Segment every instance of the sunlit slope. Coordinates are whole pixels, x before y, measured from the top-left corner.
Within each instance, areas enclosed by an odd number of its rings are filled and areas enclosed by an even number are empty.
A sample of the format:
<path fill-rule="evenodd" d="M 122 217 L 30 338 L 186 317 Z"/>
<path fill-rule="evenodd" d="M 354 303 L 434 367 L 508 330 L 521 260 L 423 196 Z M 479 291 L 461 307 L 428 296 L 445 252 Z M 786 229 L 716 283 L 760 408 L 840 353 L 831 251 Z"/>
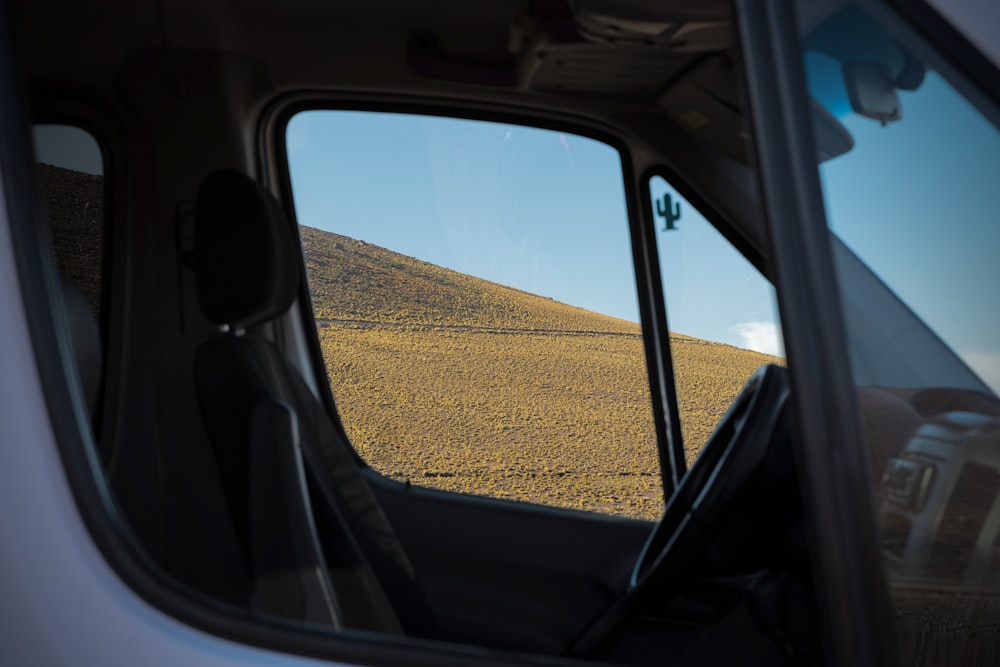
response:
<path fill-rule="evenodd" d="M 360 453 L 377 470 L 394 478 L 437 488 L 643 517 L 653 519 L 662 509 L 658 460 L 641 334 L 637 324 L 601 315 L 449 270 L 352 239 L 302 227 L 308 271 L 327 369 L 345 428 Z M 695 455 L 748 376 L 773 357 L 685 336 L 672 335 L 688 459 Z"/>
<path fill-rule="evenodd" d="M 360 241 L 306 227 L 300 227 L 308 265 L 316 317 L 322 319 L 404 324 L 509 329 L 551 330 L 640 334 L 637 324 L 573 307 L 542 297 L 443 268 Z"/>

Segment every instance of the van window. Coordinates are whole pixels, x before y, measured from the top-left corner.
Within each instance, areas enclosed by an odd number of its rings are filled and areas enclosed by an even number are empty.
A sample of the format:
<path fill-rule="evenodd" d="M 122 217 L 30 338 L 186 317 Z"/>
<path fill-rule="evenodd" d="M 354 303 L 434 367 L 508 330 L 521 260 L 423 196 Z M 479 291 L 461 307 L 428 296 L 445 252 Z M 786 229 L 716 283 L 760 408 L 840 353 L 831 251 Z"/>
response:
<path fill-rule="evenodd" d="M 96 318 L 100 321 L 104 236 L 104 168 L 101 150 L 95 138 L 85 130 L 71 125 L 35 124 L 33 130 L 40 180 L 43 188 L 57 266 L 62 274 L 72 280 L 84 293 Z"/>
<path fill-rule="evenodd" d="M 696 208 L 662 177 L 657 175 L 650 178 L 649 189 L 661 269 L 662 288 L 666 305 L 686 462 L 690 466 L 733 401 L 756 370 L 769 363 L 784 363 L 784 353 L 774 291 L 771 284 Z"/>
<path fill-rule="evenodd" d="M 399 481 L 451 491 L 650 519 L 663 509 L 656 439 L 639 317 L 620 155 L 613 147 L 583 136 L 508 124 L 401 114 L 314 110 L 296 115 L 289 124 L 286 137 L 295 208 L 303 241 L 314 314 L 335 403 L 350 441 L 375 470 Z"/>

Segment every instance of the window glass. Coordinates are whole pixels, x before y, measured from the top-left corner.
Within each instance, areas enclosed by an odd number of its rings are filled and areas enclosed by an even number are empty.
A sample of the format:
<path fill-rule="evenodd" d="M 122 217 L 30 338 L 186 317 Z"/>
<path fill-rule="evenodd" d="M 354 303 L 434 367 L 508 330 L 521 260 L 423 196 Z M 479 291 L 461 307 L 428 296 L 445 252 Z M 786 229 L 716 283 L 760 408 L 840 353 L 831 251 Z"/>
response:
<path fill-rule="evenodd" d="M 686 459 L 690 465 L 744 384 L 757 369 L 768 363 L 783 363 L 783 350 L 773 287 L 697 210 L 660 176 L 654 176 L 649 184 L 668 320 Z"/>
<path fill-rule="evenodd" d="M 922 44 L 911 44 L 855 7 L 806 16 L 803 44 L 809 91 L 853 140 L 853 149 L 820 165 L 854 373 L 879 508 L 883 560 L 892 589 L 904 665 L 917 662 L 920 654 L 946 655 L 961 663 L 991 662 L 995 656 L 996 593 L 1000 593 L 1000 403 L 1000 308 L 995 285 L 1000 284 L 1000 233 L 995 212 L 996 175 L 1000 173 L 1000 132 L 983 114 L 954 89 Z M 952 656 L 950 647 L 962 645 L 964 650 Z"/>
<path fill-rule="evenodd" d="M 95 316 L 99 319 L 101 304 L 101 284 L 104 214 L 104 191 L 102 154 L 94 137 L 80 128 L 66 125 L 36 124 L 33 128 L 37 162 L 47 208 L 55 256 L 60 273 L 69 278 L 84 292 Z"/>
<path fill-rule="evenodd" d="M 394 479 L 445 490 L 653 519 L 663 508 L 652 411 L 638 313 L 620 156 L 609 146 L 582 136 L 505 124 L 411 115 L 338 111 L 313 111 L 297 114 L 288 125 L 286 139 L 293 194 L 319 337 L 335 402 L 349 439 L 374 469 Z"/>

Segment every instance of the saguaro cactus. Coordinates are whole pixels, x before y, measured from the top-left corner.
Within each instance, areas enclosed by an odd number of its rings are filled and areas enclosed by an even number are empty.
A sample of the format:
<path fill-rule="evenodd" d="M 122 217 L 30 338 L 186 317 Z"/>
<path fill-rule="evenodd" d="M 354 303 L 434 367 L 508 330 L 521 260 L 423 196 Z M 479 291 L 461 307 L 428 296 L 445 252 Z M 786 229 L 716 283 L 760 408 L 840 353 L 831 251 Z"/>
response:
<path fill-rule="evenodd" d="M 657 200 L 656 205 L 656 211 L 659 216 L 663 217 L 665 224 L 663 231 L 667 231 L 676 229 L 675 224 L 681 217 L 680 202 L 672 203 L 672 198 L 670 193 L 666 193 L 661 200 Z"/>

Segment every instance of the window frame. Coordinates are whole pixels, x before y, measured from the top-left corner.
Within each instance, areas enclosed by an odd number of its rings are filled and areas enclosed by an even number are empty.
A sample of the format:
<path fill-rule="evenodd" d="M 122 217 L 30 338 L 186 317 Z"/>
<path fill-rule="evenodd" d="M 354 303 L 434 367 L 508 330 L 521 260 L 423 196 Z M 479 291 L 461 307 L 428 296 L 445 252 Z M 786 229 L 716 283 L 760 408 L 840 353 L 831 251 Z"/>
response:
<path fill-rule="evenodd" d="M 151 561 L 120 512 L 103 471 L 81 393 L 73 387 L 75 368 L 68 340 L 61 334 L 67 327 L 58 272 L 48 247 L 43 199 L 30 133 L 35 118 L 28 118 L 28 92 L 13 59 L 14 40 L 9 40 L 8 14 L 0 10 L 0 183 L 0 206 L 4 206 L 18 284 L 13 285 L 22 297 L 24 324 L 30 334 L 34 355 L 29 362 L 42 391 L 43 417 L 52 434 L 39 432 L 37 442 L 21 444 L 41 449 L 51 445 L 69 493 L 57 499 L 61 508 L 67 501 L 72 509 L 65 522 L 81 521 L 104 563 L 86 562 L 104 576 L 108 567 L 129 592 L 123 602 L 121 589 L 105 590 L 112 604 L 129 605 L 130 613 L 151 624 L 146 635 L 136 639 L 151 641 L 168 650 L 163 656 L 189 656 L 193 650 L 213 661 L 245 658 L 258 661 L 272 659 L 277 664 L 302 664 L 300 658 L 340 661 L 349 664 L 393 664 L 420 667 L 478 664 L 519 666 L 525 660 L 456 645 L 446 648 L 420 639 L 379 636 L 376 642 L 365 632 L 342 630 L 335 634 L 323 629 L 290 622 L 255 619 L 245 611 L 217 601 L 184 586 Z M 106 139 L 115 136 L 111 122 L 87 125 L 88 112 L 77 117 L 68 111 L 59 114 L 59 121 L 87 128 L 102 147 L 111 146 L 112 158 L 105 157 L 105 177 L 126 178 L 120 144 Z M 119 286 L 108 309 L 113 333 L 121 317 L 126 285 Z M 186 645 L 190 626 L 209 635 L 214 644 Z M 119 258 L 124 234 L 116 234 L 111 258 Z M 127 203 L 116 199 L 105 211 L 124 212 Z M 165 624 L 160 614 L 189 628 Z M 248 653 L 247 648 L 280 653 Z M 109 130 L 106 134 L 89 129 L 97 126 Z M 43 100 L 34 110 L 44 109 L 48 103 Z M 539 657 L 538 665 L 552 662 Z M 150 606 L 137 605 L 135 597 Z M 226 645 L 225 640 L 239 644 L 235 647 Z"/>
<path fill-rule="evenodd" d="M 146 634 L 133 638 L 161 648 L 164 659 L 195 654 L 212 664 L 243 659 L 253 662 L 272 661 L 276 664 L 305 664 L 304 659 L 328 660 L 343 664 L 391 664 L 417 667 L 483 665 L 559 664 L 550 657 L 492 652 L 457 644 L 447 645 L 417 638 L 377 635 L 345 628 L 337 631 L 279 619 L 261 619 L 192 590 L 171 577 L 147 555 L 116 505 L 100 462 L 81 393 L 71 386 L 74 366 L 68 341 L 60 332 L 66 329 L 58 272 L 47 248 L 41 189 L 30 139 L 32 122 L 21 110 L 25 91 L 8 77 L 7 42 L 0 39 L 0 92 L 15 91 L 10 95 L 0 94 L 0 164 L 0 206 L 5 206 L 19 289 L 24 308 L 24 324 L 30 334 L 34 354 L 30 362 L 42 391 L 43 418 L 53 432 L 40 434 L 36 442 L 22 444 L 40 449 L 51 445 L 69 493 L 57 499 L 60 507 L 68 503 L 72 510 L 66 517 L 67 524 L 80 521 L 104 562 L 88 559 L 85 566 L 113 576 L 100 582 L 122 585 L 101 591 L 108 597 L 93 603 L 117 604 L 147 624 Z M 4 36 L 6 25 L 0 11 L 0 38 Z M 82 556 L 74 551 L 64 557 Z"/>
<path fill-rule="evenodd" d="M 113 220 L 124 218 L 112 214 L 114 168 L 111 167 L 113 150 L 106 137 L 110 134 L 106 125 L 94 120 L 96 115 L 86 104 L 54 105 L 55 111 L 45 111 L 46 106 L 43 101 L 41 111 L 34 114 L 30 123 L 32 132 L 40 125 L 58 125 L 72 127 L 89 135 L 97 145 L 102 163 L 102 187 L 101 238 L 99 274 L 99 308 L 97 320 L 102 352 L 101 365 L 102 374 L 93 419 L 93 428 L 102 456 L 106 461 L 108 439 L 104 438 L 104 424 L 112 423 L 113 415 L 105 414 L 105 409 L 114 402 L 104 399 L 113 383 L 108 382 L 109 369 L 121 360 L 110 358 L 108 341 L 111 334 L 111 307 L 112 281 L 110 277 L 113 264 L 114 239 Z M 67 109 L 59 110 L 63 106 L 76 107 L 77 115 Z M 44 197 L 44 188 L 39 180 L 38 185 Z M 49 213 L 45 204 L 45 216 Z"/>
<path fill-rule="evenodd" d="M 996 107 L 1000 107 L 1000 64 L 990 60 L 961 32 L 960 27 L 935 9 L 933 5 L 925 0 L 882 0 L 881 4 L 869 0 L 859 0 L 866 11 L 883 16 L 890 14 L 899 22 L 905 23 L 908 29 L 912 30 L 938 54 L 940 60 L 947 60 L 950 66 L 960 73 L 959 77 L 948 76 L 949 81 L 971 104 L 978 95 L 988 96 Z M 961 85 L 967 80 L 971 85 Z M 887 11 L 883 4 L 892 8 Z M 956 80 L 963 83 L 951 83 Z"/>
<path fill-rule="evenodd" d="M 125 276 L 128 270 L 126 254 L 129 231 L 127 225 L 115 223 L 130 219 L 129 203 L 119 193 L 128 192 L 130 167 L 125 144 L 129 125 L 119 110 L 103 103 L 85 90 L 77 90 L 72 97 L 58 95 L 44 88 L 31 101 L 29 131 L 36 124 L 72 125 L 90 134 L 100 148 L 103 167 L 103 227 L 99 329 L 103 351 L 101 384 L 94 421 L 101 461 L 106 467 L 112 464 L 120 441 L 116 430 L 120 424 L 115 411 L 121 389 L 121 379 L 125 371 L 125 355 L 110 353 L 127 346 L 127 334 L 123 325 L 126 317 L 127 291 L 132 288 L 127 280 L 114 280 L 114 276 Z M 36 180 L 37 192 L 42 196 L 41 182 Z"/>
<path fill-rule="evenodd" d="M 758 189 L 771 259 L 791 383 L 795 453 L 809 525 L 807 531 L 826 653 L 838 664 L 875 665 L 896 664 L 896 648 L 889 596 L 881 564 L 866 454 L 858 444 L 863 441 L 858 407 L 847 353 L 846 334 L 833 261 L 816 156 L 800 42 L 793 4 L 782 0 L 735 0 L 736 18 L 741 42 Z"/>
<path fill-rule="evenodd" d="M 288 124 L 296 114 L 306 111 L 348 111 L 409 114 L 509 124 L 570 133 L 603 143 L 616 150 L 620 158 L 634 274 L 643 338 L 647 379 L 650 391 L 660 467 L 659 474 L 665 502 L 671 497 L 683 473 L 683 443 L 673 436 L 667 421 L 678 409 L 672 366 L 669 351 L 669 338 L 665 322 L 655 238 L 650 232 L 649 206 L 642 204 L 642 182 L 631 158 L 631 147 L 614 130 L 588 119 L 569 119 L 564 116 L 522 109 L 462 102 L 445 105 L 396 96 L 366 96 L 346 94 L 309 95 L 297 94 L 280 99 L 264 116 L 260 155 L 268 181 L 266 185 L 277 191 L 295 227 L 295 238 L 301 245 L 294 205 L 286 141 Z M 311 368 L 307 371 L 329 416 L 346 441 L 350 442 L 341 422 L 327 375 L 313 315 L 313 306 L 303 262 L 299 289 L 299 325 L 305 334 L 303 343 Z M 352 446 L 351 452 L 362 466 L 369 467 Z M 386 483 L 401 484 L 374 471 Z"/>
<path fill-rule="evenodd" d="M 759 249 L 746 237 L 735 231 L 736 227 L 721 211 L 698 193 L 676 170 L 665 164 L 656 164 L 641 172 L 639 183 L 643 214 L 648 221 L 652 259 L 656 268 L 656 279 L 655 286 L 659 291 L 657 298 L 663 309 L 663 331 L 668 331 L 667 344 L 670 354 L 669 364 L 670 376 L 669 405 L 673 411 L 669 415 L 667 426 L 670 430 L 669 440 L 672 463 L 678 472 L 675 486 L 687 471 L 686 456 L 679 414 L 679 393 L 676 385 L 673 364 L 673 353 L 669 339 L 669 305 L 663 292 L 660 274 L 660 261 L 656 244 L 656 234 L 657 217 L 653 210 L 650 183 L 654 177 L 659 177 L 686 199 L 715 230 L 774 287 L 774 281 L 771 271 Z"/>

